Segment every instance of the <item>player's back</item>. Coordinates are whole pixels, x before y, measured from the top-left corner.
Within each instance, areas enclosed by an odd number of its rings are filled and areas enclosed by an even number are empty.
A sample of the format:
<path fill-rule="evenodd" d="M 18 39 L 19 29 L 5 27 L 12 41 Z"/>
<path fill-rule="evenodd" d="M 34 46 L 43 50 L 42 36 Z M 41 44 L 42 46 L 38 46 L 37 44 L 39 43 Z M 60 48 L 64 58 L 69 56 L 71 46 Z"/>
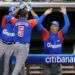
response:
<path fill-rule="evenodd" d="M 16 23 L 15 28 L 14 26 L 15 37 L 15 41 L 18 42 L 23 43 L 27 43 L 28 42 L 29 44 L 31 37 L 31 32 L 32 28 L 28 22 L 29 21 L 21 20 L 19 19 Z"/>

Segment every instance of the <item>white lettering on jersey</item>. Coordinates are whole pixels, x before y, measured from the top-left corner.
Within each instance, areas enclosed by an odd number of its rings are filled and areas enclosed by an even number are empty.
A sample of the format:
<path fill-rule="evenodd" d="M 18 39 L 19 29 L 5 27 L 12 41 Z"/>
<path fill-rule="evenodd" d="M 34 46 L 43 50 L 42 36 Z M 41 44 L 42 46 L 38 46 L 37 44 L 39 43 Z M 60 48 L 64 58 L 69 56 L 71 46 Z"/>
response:
<path fill-rule="evenodd" d="M 3 29 L 2 33 L 7 36 L 13 37 L 14 36 L 16 35 L 13 33 L 8 32 L 7 29 Z"/>
<path fill-rule="evenodd" d="M 47 43 L 47 47 L 50 48 L 58 48 L 62 47 L 62 44 L 52 45 L 51 43 Z"/>

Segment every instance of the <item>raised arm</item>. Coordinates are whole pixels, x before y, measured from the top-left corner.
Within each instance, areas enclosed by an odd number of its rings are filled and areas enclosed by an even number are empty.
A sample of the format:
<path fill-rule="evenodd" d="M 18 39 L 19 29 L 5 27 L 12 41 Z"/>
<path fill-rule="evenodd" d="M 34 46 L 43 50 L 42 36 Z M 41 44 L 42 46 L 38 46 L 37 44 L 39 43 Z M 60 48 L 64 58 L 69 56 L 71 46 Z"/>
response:
<path fill-rule="evenodd" d="M 40 22 L 41 24 L 47 15 L 52 13 L 52 8 L 49 8 L 49 10 L 48 8 L 40 18 Z"/>
<path fill-rule="evenodd" d="M 66 9 L 65 7 L 61 7 L 61 12 L 63 13 L 64 19 L 64 28 L 63 26 L 62 30 L 64 34 L 68 32 L 70 25 L 69 19 L 67 14 Z"/>
<path fill-rule="evenodd" d="M 22 2 L 20 2 L 19 6 L 17 6 L 15 11 L 14 12 L 15 15 L 17 15 L 17 14 L 20 9 L 24 9 L 26 6 L 26 5 L 23 0 Z"/>
<path fill-rule="evenodd" d="M 38 20 L 39 18 L 39 16 L 35 13 L 33 9 L 32 8 L 31 13 L 33 17 L 33 18 Z"/>
<path fill-rule="evenodd" d="M 46 28 L 45 29 L 40 21 L 40 19 L 36 13 L 32 10 L 31 9 L 31 13 L 34 18 L 38 20 L 37 28 L 40 32 L 41 30 L 42 36 L 42 40 L 44 40 L 48 39 L 49 33 Z"/>
<path fill-rule="evenodd" d="M 31 12 L 32 16 L 36 19 L 39 19 L 40 23 L 42 23 L 45 17 L 52 12 L 52 8 L 50 8 L 46 10 L 40 18 L 32 9 Z"/>
<path fill-rule="evenodd" d="M 20 9 L 19 7 L 16 7 L 16 9 L 13 13 L 15 14 L 13 15 L 17 15 L 17 14 Z"/>

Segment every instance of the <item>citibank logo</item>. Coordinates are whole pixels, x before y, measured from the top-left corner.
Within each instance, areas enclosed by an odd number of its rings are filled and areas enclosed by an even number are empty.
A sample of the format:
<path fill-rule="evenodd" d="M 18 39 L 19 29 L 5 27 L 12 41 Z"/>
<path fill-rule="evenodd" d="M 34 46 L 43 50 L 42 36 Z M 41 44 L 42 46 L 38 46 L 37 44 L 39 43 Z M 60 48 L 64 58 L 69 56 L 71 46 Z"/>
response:
<path fill-rule="evenodd" d="M 46 63 L 51 63 L 51 57 L 46 57 L 45 60 Z"/>

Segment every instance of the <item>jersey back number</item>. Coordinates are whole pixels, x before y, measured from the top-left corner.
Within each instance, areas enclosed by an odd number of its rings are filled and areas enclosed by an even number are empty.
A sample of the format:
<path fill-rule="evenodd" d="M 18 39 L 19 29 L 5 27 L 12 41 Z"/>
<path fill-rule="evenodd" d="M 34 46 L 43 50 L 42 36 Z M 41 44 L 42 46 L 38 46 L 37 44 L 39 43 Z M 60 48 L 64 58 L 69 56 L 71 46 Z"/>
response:
<path fill-rule="evenodd" d="M 18 26 L 18 35 L 19 37 L 23 37 L 24 35 L 24 30 L 25 32 L 24 27 L 25 26 Z"/>

